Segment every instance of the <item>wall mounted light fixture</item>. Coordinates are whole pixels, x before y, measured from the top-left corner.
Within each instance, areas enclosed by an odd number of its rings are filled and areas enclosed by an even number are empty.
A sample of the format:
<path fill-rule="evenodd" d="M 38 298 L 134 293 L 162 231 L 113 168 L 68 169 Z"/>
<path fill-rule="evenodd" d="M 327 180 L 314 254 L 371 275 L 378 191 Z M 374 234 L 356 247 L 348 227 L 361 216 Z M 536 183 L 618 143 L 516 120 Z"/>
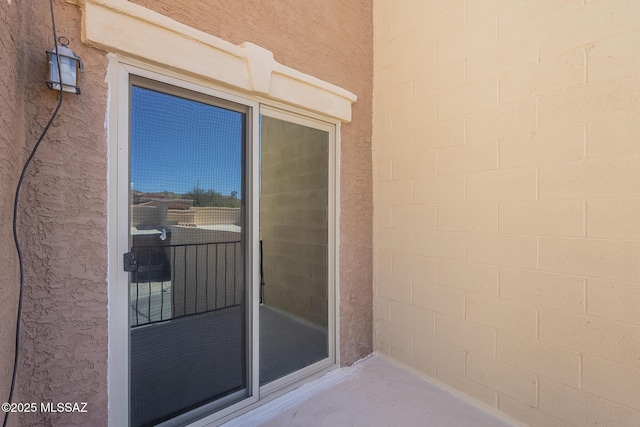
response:
<path fill-rule="evenodd" d="M 78 76 L 79 72 L 83 71 L 84 66 L 80 57 L 76 56 L 72 50 L 68 48 L 69 40 L 65 37 L 59 37 L 58 40 L 60 43 L 57 48 L 59 59 L 60 70 L 58 70 L 58 61 L 56 57 L 56 49 L 46 50 L 49 64 L 49 69 L 48 78 L 46 82 L 49 88 L 55 90 L 60 90 L 60 84 L 61 82 L 63 91 L 80 95 L 80 89 L 78 86 Z M 60 82 L 60 74 L 62 78 Z"/>

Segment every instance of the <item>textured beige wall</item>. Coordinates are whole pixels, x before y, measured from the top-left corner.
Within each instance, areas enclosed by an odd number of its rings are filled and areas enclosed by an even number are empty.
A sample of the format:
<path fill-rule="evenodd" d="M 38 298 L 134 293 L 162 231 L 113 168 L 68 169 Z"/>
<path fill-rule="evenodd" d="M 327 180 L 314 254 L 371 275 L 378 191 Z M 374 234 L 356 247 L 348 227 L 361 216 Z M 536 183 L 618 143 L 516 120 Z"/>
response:
<path fill-rule="evenodd" d="M 263 245 L 264 293 L 264 303 L 308 320 L 326 329 L 328 324 L 327 272 L 328 242 L 328 190 L 329 136 L 327 132 L 263 116 L 261 132 L 260 237 Z"/>
<path fill-rule="evenodd" d="M 24 146 L 24 133 L 22 96 L 23 82 L 19 76 L 22 69 L 22 47 L 20 40 L 23 28 L 23 7 L 15 3 L 0 2 L 0 83 L 3 106 L 0 110 L 0 239 L 3 243 L 3 250 L 0 250 L 0 265 L 3 271 L 0 277 L 0 291 L 3 296 L 0 301 L 0 342 L 5 344 L 0 345 L 0 400 L 5 401 L 8 396 L 14 357 L 13 344 L 15 337 L 15 325 L 18 290 L 18 271 L 17 256 L 13 249 L 13 239 L 11 229 L 13 210 L 12 204 L 16 185 L 18 179 Z"/>
<path fill-rule="evenodd" d="M 341 157 L 340 178 L 341 182 L 340 245 L 340 348 L 341 364 L 348 365 L 370 353 L 372 349 L 372 196 L 371 135 L 372 63 L 373 59 L 372 6 L 371 1 L 310 0 L 306 1 L 280 0 L 266 2 L 259 0 L 235 1 L 181 0 L 133 0 L 138 3 L 195 28 L 237 44 L 249 41 L 272 51 L 276 60 L 283 64 L 344 88 L 357 95 L 359 100 L 353 105 L 353 121 L 341 127 Z"/>
<path fill-rule="evenodd" d="M 531 1 L 465 0 L 410 2 L 374 0 L 374 163 L 375 333 L 377 350 L 527 424 L 538 426 L 635 426 L 640 425 L 640 201 L 640 2 L 632 0 L 551 0 Z"/>
<path fill-rule="evenodd" d="M 40 148 L 25 179 L 20 201 L 19 230 L 24 256 L 25 282 L 20 354 L 14 402 L 87 402 L 88 414 L 11 414 L 9 425 L 106 425 L 107 397 L 106 216 L 106 137 L 104 129 L 106 98 L 106 55 L 83 47 L 80 41 L 80 13 L 76 7 L 61 0 L 56 2 L 57 31 L 71 40 L 70 47 L 85 60 L 86 70 L 80 80 L 83 94 L 78 97 L 67 94 L 57 119 Z M 2 294 L 2 372 L 1 381 L 4 400 L 13 351 L 12 340 L 17 289 L 17 265 L 11 243 L 11 215 L 9 210 L 19 169 L 36 141 L 57 103 L 57 94 L 45 86 L 47 66 L 45 50 L 53 47 L 48 2 L 6 1 L 0 6 L 2 69 L 8 66 L 9 76 L 3 76 L 1 92 L 3 103 L 0 134 L 2 163 L 2 219 L 0 227 L 4 248 L 1 252 L 3 273 L 0 279 Z"/>

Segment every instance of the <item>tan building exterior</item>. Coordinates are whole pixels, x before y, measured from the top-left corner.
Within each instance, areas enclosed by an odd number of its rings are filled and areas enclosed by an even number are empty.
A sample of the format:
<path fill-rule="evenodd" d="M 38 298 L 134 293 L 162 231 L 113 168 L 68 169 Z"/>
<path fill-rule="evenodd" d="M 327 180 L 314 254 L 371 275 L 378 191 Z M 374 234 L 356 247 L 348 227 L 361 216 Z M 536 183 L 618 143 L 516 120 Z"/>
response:
<path fill-rule="evenodd" d="M 137 0 L 126 3 L 155 14 L 153 24 L 185 29 L 182 39 L 204 39 L 208 35 L 229 42 L 229 52 L 246 41 L 270 50 L 278 63 L 345 89 L 358 96 L 348 113 L 340 109 L 340 191 L 339 328 L 340 364 L 346 366 L 375 351 L 505 417 L 530 426 L 635 426 L 640 424 L 640 176 L 640 3 L 633 0 L 455 0 L 346 2 L 330 0 L 260 2 L 157 1 Z M 100 37 L 86 32 L 86 5 L 101 7 L 103 0 L 56 0 L 57 34 L 69 37 L 71 47 L 84 61 L 80 96 L 68 95 L 25 179 L 18 212 L 25 282 L 15 402 L 88 402 L 88 414 L 12 414 L 9 425 L 107 426 L 109 419 L 109 360 L 108 278 L 109 160 L 110 48 L 95 41 Z M 18 263 L 12 244 L 13 195 L 21 167 L 56 104 L 58 95 L 46 88 L 46 50 L 52 46 L 48 3 L 13 0 L 0 3 L 0 79 L 4 108 L 0 108 L 0 235 L 2 239 L 0 291 L 0 401 L 9 394 L 18 288 Z M 212 84 L 220 83 L 213 67 L 209 78 L 197 62 L 185 75 L 206 77 Z M 163 40 L 144 46 L 157 55 L 171 55 Z M 137 59 L 137 38 L 119 50 Z M 158 61 L 151 65 L 175 71 L 176 66 Z"/>
<path fill-rule="evenodd" d="M 20 200 L 19 231 L 24 259 L 25 280 L 19 365 L 14 401 L 88 401 L 89 414 L 12 414 L 8 425 L 108 425 L 108 284 L 107 280 L 108 228 L 108 135 L 107 131 L 109 94 L 107 50 L 87 46 L 82 42 L 83 8 L 88 2 L 97 7 L 113 3 L 56 0 L 55 4 L 57 31 L 69 39 L 72 50 L 84 60 L 85 71 L 80 78 L 82 96 L 66 95 L 59 115 L 41 147 L 26 177 Z M 348 90 L 359 98 L 349 115 L 352 120 L 341 127 L 341 174 L 340 307 L 340 364 L 349 365 L 373 351 L 372 318 L 372 193 L 371 188 L 372 4 L 322 0 L 310 2 L 226 2 L 213 4 L 205 1 L 134 2 L 157 10 L 165 19 L 192 27 L 192 31 L 218 37 L 235 46 L 250 41 L 272 52 L 277 62 Z M 0 49 L 4 108 L 0 109 L 1 233 L 6 250 L 0 251 L 2 266 L 0 314 L 3 326 L 0 330 L 0 400 L 6 400 L 11 376 L 15 319 L 18 290 L 18 264 L 11 242 L 12 199 L 20 168 L 56 104 L 58 95 L 45 87 L 47 66 L 45 50 L 53 47 L 48 2 L 6 1 L 0 3 Z M 146 46 L 165 54 L 171 51 L 164 38 Z"/>
<path fill-rule="evenodd" d="M 532 426 L 631 426 L 640 424 L 640 317 L 640 226 L 640 128 L 638 124 L 640 89 L 640 3 L 632 1 L 448 1 L 408 2 L 402 7 L 395 1 L 375 0 L 374 5 L 374 255 L 376 350 L 464 393 L 507 416 Z"/>

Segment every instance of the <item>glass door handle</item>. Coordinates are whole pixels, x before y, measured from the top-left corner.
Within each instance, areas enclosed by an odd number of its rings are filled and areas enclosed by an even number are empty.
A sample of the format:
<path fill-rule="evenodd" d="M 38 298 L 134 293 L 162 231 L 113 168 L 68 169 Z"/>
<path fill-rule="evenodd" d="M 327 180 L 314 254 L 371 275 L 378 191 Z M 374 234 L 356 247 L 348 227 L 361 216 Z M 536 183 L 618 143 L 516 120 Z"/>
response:
<path fill-rule="evenodd" d="M 128 252 L 123 255 L 124 263 L 124 271 L 131 272 L 132 272 L 136 271 L 138 267 L 137 256 L 135 252 Z"/>

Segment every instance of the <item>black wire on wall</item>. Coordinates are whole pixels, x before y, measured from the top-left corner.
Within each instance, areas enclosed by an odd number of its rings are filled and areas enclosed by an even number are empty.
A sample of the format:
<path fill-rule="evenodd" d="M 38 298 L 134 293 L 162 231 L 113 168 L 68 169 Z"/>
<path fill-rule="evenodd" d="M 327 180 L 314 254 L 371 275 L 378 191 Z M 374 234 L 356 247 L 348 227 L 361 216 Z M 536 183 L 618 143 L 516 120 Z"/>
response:
<path fill-rule="evenodd" d="M 45 136 L 58 113 L 62 104 L 63 98 L 63 93 L 62 74 L 60 71 L 60 58 L 58 54 L 58 46 L 55 22 L 53 0 L 50 0 L 50 7 L 53 37 L 54 42 L 60 87 L 59 92 L 59 99 L 56 107 L 45 127 L 33 148 L 23 167 L 18 181 L 16 187 L 13 206 L 13 238 L 18 258 L 19 270 L 19 292 L 17 312 L 16 316 L 15 339 L 14 358 L 11 384 L 8 398 L 6 402 L 11 404 L 15 387 L 16 378 L 19 354 L 20 334 L 20 325 L 22 308 L 24 283 L 23 258 L 17 233 L 17 220 L 19 196 L 22 184 L 29 166 Z M 7 426 L 10 411 L 6 411 L 4 416 L 3 427 Z"/>

